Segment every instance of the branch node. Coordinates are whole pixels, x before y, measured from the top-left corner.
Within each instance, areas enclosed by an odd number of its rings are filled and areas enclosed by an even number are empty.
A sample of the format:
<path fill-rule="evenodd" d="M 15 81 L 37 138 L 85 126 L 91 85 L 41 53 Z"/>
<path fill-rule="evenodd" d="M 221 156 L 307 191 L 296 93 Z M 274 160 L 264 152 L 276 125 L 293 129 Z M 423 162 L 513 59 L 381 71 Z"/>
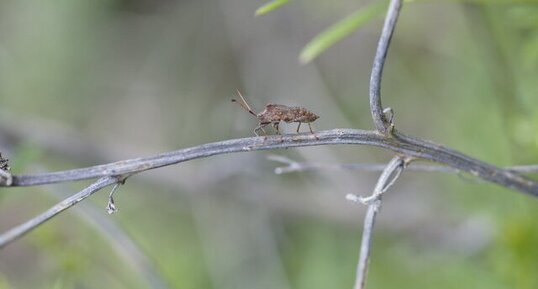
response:
<path fill-rule="evenodd" d="M 395 126 L 393 121 L 394 119 L 394 112 L 392 108 L 390 107 L 388 107 L 383 110 L 384 118 L 388 125 L 387 135 L 391 136 L 394 129 Z"/>
<path fill-rule="evenodd" d="M 288 172 L 292 172 L 301 169 L 301 165 L 299 163 L 284 156 L 276 155 L 270 155 L 266 158 L 269 160 L 279 162 L 287 165 L 288 166 L 278 167 L 274 169 L 274 173 L 278 175 L 283 174 Z"/>
<path fill-rule="evenodd" d="M 3 158 L 1 152 L 0 154 L 0 186 L 11 186 L 13 180 L 12 176 L 10 172 L 10 168 L 8 163 L 9 159 Z"/>
<path fill-rule="evenodd" d="M 370 196 L 366 197 L 359 196 L 349 193 L 351 194 L 347 194 L 345 198 L 350 201 L 368 206 L 372 205 L 376 205 L 376 203 L 380 201 L 381 197 L 380 199 L 381 194 L 375 194 L 375 193 Z"/>
<path fill-rule="evenodd" d="M 359 202 L 367 206 L 376 205 L 376 203 L 380 202 L 381 198 L 381 193 L 375 193 L 370 196 L 366 197 L 359 197 Z"/>
<path fill-rule="evenodd" d="M 11 186 L 13 182 L 13 178 L 10 172 L 5 170 L 0 169 L 0 188 L 1 186 L 5 186 L 7 187 Z"/>
<path fill-rule="evenodd" d="M 117 182 L 116 183 L 112 189 L 109 195 L 108 202 L 106 207 L 107 211 L 108 214 L 112 214 L 117 212 L 118 210 L 116 206 L 114 201 L 113 196 L 119 186 L 125 184 L 127 178 L 131 176 L 133 174 L 124 174 L 126 175 L 121 175 L 116 177 Z"/>

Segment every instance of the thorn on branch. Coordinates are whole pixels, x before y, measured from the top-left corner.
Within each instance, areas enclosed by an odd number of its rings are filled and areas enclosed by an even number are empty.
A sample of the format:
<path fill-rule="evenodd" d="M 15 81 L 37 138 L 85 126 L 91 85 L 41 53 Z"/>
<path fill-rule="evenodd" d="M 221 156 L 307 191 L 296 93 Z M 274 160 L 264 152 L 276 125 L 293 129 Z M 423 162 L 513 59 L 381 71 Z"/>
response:
<path fill-rule="evenodd" d="M 117 182 L 112 189 L 109 195 L 108 202 L 106 207 L 107 211 L 108 214 L 112 214 L 117 212 L 118 210 L 115 204 L 115 202 L 113 196 L 119 186 L 125 184 L 126 179 L 131 175 L 126 175 L 128 176 L 122 176 L 118 177 L 118 181 Z"/>
<path fill-rule="evenodd" d="M 384 117 L 385 115 L 385 120 L 386 120 L 389 127 L 388 132 L 389 135 L 391 135 L 394 129 L 394 125 L 395 126 L 393 121 L 394 119 L 394 112 L 392 108 L 390 107 L 388 107 L 383 110 Z"/>
<path fill-rule="evenodd" d="M 111 191 L 109 195 L 108 202 L 106 207 L 107 211 L 108 214 L 112 214 L 117 212 L 118 210 L 115 204 L 113 197 L 113 195 L 119 186 L 120 184 L 119 182 L 115 184 Z"/>

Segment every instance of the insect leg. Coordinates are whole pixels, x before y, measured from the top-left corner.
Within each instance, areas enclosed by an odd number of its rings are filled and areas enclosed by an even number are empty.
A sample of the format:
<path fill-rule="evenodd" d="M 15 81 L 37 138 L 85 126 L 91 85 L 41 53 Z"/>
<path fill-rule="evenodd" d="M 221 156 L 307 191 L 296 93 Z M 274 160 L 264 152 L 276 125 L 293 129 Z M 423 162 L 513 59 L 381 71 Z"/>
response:
<path fill-rule="evenodd" d="M 264 134 L 267 134 L 265 130 L 264 131 L 264 127 L 268 124 L 262 124 L 258 125 L 254 130 L 254 134 L 255 132 L 256 136 L 261 136 L 256 132 L 260 130 L 263 131 Z"/>
<path fill-rule="evenodd" d="M 299 133 L 299 130 L 302 123 L 300 122 L 299 122 L 296 132 Z"/>
<path fill-rule="evenodd" d="M 274 122 L 272 123 L 274 128 L 275 128 L 277 134 L 280 135 L 279 128 L 279 122 Z"/>
<path fill-rule="evenodd" d="M 311 125 L 309 122 L 308 124 L 310 131 L 314 136 L 318 141 L 319 139 L 319 138 L 313 131 L 311 127 Z"/>
<path fill-rule="evenodd" d="M 313 134 L 314 133 L 311 127 L 311 125 L 312 124 L 308 123 L 309 128 L 311 133 Z"/>

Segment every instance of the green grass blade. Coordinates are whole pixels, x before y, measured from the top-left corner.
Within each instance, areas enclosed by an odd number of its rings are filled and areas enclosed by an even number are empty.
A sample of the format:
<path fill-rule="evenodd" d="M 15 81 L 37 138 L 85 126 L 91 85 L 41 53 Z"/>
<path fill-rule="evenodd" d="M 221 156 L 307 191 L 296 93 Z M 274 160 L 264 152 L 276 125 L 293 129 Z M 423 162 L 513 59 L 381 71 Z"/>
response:
<path fill-rule="evenodd" d="M 387 6 L 387 2 L 383 1 L 381 2 L 359 10 L 349 16 L 334 24 L 319 34 L 307 44 L 305 46 L 300 54 L 299 59 L 302 64 L 306 64 L 316 58 L 320 54 L 344 38 L 352 33 L 373 18 L 382 15 Z"/>
<path fill-rule="evenodd" d="M 255 13 L 255 16 L 262 15 L 274 10 L 280 7 L 289 2 L 289 0 L 275 0 L 271 1 L 258 8 Z"/>

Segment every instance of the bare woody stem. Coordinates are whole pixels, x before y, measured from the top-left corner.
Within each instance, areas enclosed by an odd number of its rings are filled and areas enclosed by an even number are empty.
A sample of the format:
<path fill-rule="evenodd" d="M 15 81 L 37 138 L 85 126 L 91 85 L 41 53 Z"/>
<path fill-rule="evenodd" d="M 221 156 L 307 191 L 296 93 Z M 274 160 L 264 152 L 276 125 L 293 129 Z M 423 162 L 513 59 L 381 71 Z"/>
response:
<path fill-rule="evenodd" d="M 71 196 L 57 204 L 45 212 L 26 222 L 15 227 L 0 235 L 0 249 L 12 242 L 23 236 L 45 222 L 67 209 L 71 207 L 90 196 L 94 193 L 105 187 L 118 182 L 116 177 L 109 176 L 101 178 L 76 194 Z"/>
<path fill-rule="evenodd" d="M 368 172 L 380 172 L 384 170 L 387 164 L 382 163 L 333 163 L 311 162 L 304 162 L 296 161 L 280 155 L 272 155 L 267 158 L 273 161 L 280 162 L 286 165 L 274 169 L 275 174 L 285 174 L 289 173 L 313 171 L 324 170 L 348 170 Z M 462 171 L 446 166 L 434 164 L 419 164 L 415 162 L 406 167 L 406 171 L 410 172 L 438 172 L 458 174 Z M 538 173 L 538 165 L 522 165 L 518 166 L 512 166 L 504 167 L 504 169 L 515 173 L 526 174 Z"/>
<path fill-rule="evenodd" d="M 132 159 L 90 167 L 64 171 L 31 175 L 10 175 L 12 182 L 8 183 L 0 181 L 0 187 L 19 186 L 31 186 L 56 183 L 101 178 L 85 189 L 58 204 L 39 216 L 0 235 L 0 248 L 22 236 L 63 211 L 81 201 L 105 186 L 120 182 L 127 176 L 148 170 L 179 163 L 190 160 L 228 153 L 310 146 L 336 144 L 345 144 L 368 145 L 380 147 L 391 150 L 410 159 L 424 159 L 446 165 L 453 170 L 467 172 L 484 180 L 523 192 L 533 196 L 538 196 L 538 183 L 519 175 L 513 168 L 503 169 L 485 163 L 439 145 L 426 141 L 406 136 L 398 132 L 394 132 L 392 136 L 383 135 L 375 131 L 371 131 L 348 129 L 335 129 L 311 134 L 287 135 L 273 137 L 254 137 L 229 140 L 205 144 L 176 151 L 168 152 L 149 157 Z M 535 167 L 526 168 L 516 168 L 521 172 L 535 171 Z"/>
<path fill-rule="evenodd" d="M 143 158 L 132 159 L 90 167 L 49 173 L 30 175 L 13 175 L 11 186 L 29 186 L 97 178 L 109 176 L 129 175 L 148 170 L 215 155 L 239 152 L 279 149 L 310 146 L 344 144 L 368 145 L 381 147 L 411 158 L 430 160 L 471 174 L 484 180 L 534 196 L 538 196 L 538 183 L 517 173 L 488 164 L 431 142 L 406 136 L 398 132 L 391 136 L 382 135 L 375 131 L 370 131 L 350 129 L 334 129 L 332 130 L 316 132 L 315 135 L 309 134 L 289 135 L 269 137 L 253 137 L 229 140 L 211 143 Z M 4 182 L 1 186 L 7 186 Z"/>
<path fill-rule="evenodd" d="M 383 111 L 381 100 L 381 84 L 383 69 L 388 50 L 395 27 L 402 4 L 402 0 L 391 0 L 385 20 L 383 28 L 378 44 L 371 73 L 370 84 L 370 108 L 375 126 L 378 131 L 384 134 L 388 134 L 390 131 L 391 124 L 387 121 Z"/>
<path fill-rule="evenodd" d="M 382 200 L 382 195 L 395 181 L 398 178 L 404 167 L 405 161 L 402 157 L 396 156 L 386 166 L 379 178 L 372 195 L 367 198 L 358 198 L 353 195 L 348 195 L 348 198 L 355 201 L 364 202 L 364 200 L 368 199 L 368 209 L 364 221 L 364 225 L 357 267 L 354 289 L 361 289 L 365 287 L 372 239 L 376 216 L 380 209 Z"/>

